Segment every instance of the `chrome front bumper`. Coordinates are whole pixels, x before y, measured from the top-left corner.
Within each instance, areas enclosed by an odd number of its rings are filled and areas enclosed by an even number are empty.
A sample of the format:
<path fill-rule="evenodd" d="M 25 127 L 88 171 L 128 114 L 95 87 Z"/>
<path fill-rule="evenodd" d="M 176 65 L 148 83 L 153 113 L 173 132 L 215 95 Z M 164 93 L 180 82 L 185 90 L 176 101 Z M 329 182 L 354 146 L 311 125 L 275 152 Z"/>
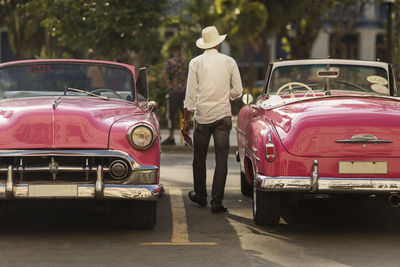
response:
<path fill-rule="evenodd" d="M 0 184 L 0 199 L 25 198 L 57 198 L 72 199 L 70 198 L 83 199 L 93 198 L 102 199 L 125 199 L 148 200 L 155 200 L 161 196 L 163 192 L 163 187 L 161 184 L 153 185 L 122 185 L 108 184 L 104 185 L 94 184 L 18 184 L 11 186 L 8 184 Z"/>
<path fill-rule="evenodd" d="M 154 200 L 161 196 L 163 192 L 163 188 L 162 184 L 152 184 L 157 180 L 158 166 L 147 166 L 139 165 L 131 156 L 126 153 L 121 151 L 99 150 L 50 150 L 46 151 L 36 150 L 18 150 L 4 151 L 0 150 L 0 157 L 21 157 L 21 161 L 20 166 L 14 166 L 10 165 L 6 168 L 0 168 L 0 173 L 6 173 L 6 180 L 0 183 L 0 199 L 25 198 L 83 198 L 110 199 L 114 198 L 127 199 Z M 86 166 L 62 166 L 53 163 L 54 158 L 48 166 L 34 167 L 24 166 L 22 163 L 22 157 L 57 157 L 57 156 L 80 157 L 116 157 L 124 159 L 128 162 L 132 171 L 125 181 L 120 184 L 111 183 L 107 185 L 104 180 L 104 173 L 110 170 L 100 164 L 96 167 Z M 75 182 L 75 183 L 55 180 L 58 172 L 69 172 L 84 173 L 82 174 L 96 173 L 96 178 L 94 182 Z M 15 176 L 22 177 L 25 172 L 48 171 L 53 174 L 54 181 L 34 181 L 26 182 L 21 179 L 19 183 Z"/>
<path fill-rule="evenodd" d="M 323 193 L 357 192 L 374 193 L 396 192 L 400 192 L 400 179 L 374 178 L 375 179 L 359 178 L 341 178 L 319 177 L 314 182 L 312 177 L 272 177 L 260 175 L 258 174 L 255 181 L 256 187 L 261 190 L 270 191 L 283 191 L 306 192 L 314 193 L 318 192 Z"/>

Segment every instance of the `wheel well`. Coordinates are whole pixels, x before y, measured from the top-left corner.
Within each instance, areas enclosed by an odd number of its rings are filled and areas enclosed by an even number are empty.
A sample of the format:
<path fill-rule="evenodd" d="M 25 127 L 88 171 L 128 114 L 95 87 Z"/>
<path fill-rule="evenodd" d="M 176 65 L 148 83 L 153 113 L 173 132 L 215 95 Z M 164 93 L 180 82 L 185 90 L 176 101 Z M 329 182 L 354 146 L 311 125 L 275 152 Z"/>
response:
<path fill-rule="evenodd" d="M 245 157 L 244 161 L 246 178 L 250 185 L 251 183 L 252 185 L 254 178 L 254 171 L 252 162 L 250 158 L 246 157 Z"/>

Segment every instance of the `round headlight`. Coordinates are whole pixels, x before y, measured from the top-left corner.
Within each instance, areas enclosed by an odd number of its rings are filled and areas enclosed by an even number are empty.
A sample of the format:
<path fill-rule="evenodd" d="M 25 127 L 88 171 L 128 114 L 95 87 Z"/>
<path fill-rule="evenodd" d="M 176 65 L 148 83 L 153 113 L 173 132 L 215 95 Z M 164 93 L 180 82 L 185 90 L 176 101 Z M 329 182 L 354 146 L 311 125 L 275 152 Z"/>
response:
<path fill-rule="evenodd" d="M 149 126 L 143 124 L 133 127 L 129 132 L 129 138 L 133 146 L 139 149 L 144 149 L 149 147 L 153 144 L 154 140 L 154 134 L 153 129 Z"/>

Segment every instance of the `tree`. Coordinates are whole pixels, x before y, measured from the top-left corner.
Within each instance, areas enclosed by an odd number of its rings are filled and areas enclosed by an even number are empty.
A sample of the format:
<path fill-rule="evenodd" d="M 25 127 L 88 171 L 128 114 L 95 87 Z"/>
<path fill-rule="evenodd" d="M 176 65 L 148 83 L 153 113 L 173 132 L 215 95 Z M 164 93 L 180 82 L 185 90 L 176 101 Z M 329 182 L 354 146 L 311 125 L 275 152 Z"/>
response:
<path fill-rule="evenodd" d="M 157 29 L 160 23 L 166 0 L 137 0 L 133 1 L 127 0 L 65 0 L 61 1 L 45 0 L 40 0 L 43 9 L 48 10 L 48 15 L 42 23 L 49 31 L 52 38 L 56 38 L 57 42 L 59 46 L 77 56 L 92 58 L 115 59 L 122 56 L 121 53 L 130 50 L 137 53 L 151 50 L 152 46 L 158 38 Z"/>
<path fill-rule="evenodd" d="M 353 34 L 359 19 L 366 4 L 371 3 L 371 0 L 359 0 L 356 2 L 353 0 L 342 0 L 340 1 L 334 1 L 332 7 L 330 11 L 330 16 L 324 20 L 331 25 L 330 29 L 332 41 L 331 42 L 330 52 L 330 56 L 334 58 L 340 58 L 339 45 L 345 36 Z"/>
<path fill-rule="evenodd" d="M 321 1 L 319 0 L 310 0 L 304 1 L 298 1 L 290 8 L 288 10 L 287 16 L 289 19 L 286 25 L 281 25 L 282 36 L 286 38 L 290 46 L 290 54 L 292 59 L 301 59 L 310 58 L 310 55 L 314 42 L 318 35 L 323 24 L 327 17 L 329 11 L 336 1 L 330 0 Z"/>
<path fill-rule="evenodd" d="M 393 27 L 393 56 L 393 63 L 397 66 L 396 70 L 397 74 L 396 72 L 398 82 L 400 78 L 400 30 L 400 1 L 396 0 L 396 1 L 393 7 L 393 16 L 394 16 L 392 20 L 394 24 Z"/>
<path fill-rule="evenodd" d="M 256 72 L 254 66 L 255 47 L 259 46 L 262 41 L 261 35 L 265 30 L 268 14 L 266 7 L 258 1 L 234 0 L 236 1 L 220 0 L 216 0 L 215 2 L 217 13 L 221 15 L 223 28 L 227 32 L 231 33 L 230 40 L 234 45 L 239 43 L 238 48 L 241 50 L 245 49 L 247 54 L 248 66 L 244 82 L 248 88 L 252 88 L 257 78 Z"/>
<path fill-rule="evenodd" d="M 69 57 L 86 58 L 109 59 L 113 60 L 122 56 L 127 51 L 132 51 L 140 53 L 145 51 L 148 55 L 157 50 L 159 41 L 157 29 L 161 22 L 164 9 L 167 0 L 64 0 L 7 0 L 1 2 L 4 17 L 1 22 L 7 25 L 12 41 L 12 45 L 18 58 L 29 57 L 33 55 L 44 57 Z"/>
<path fill-rule="evenodd" d="M 35 4 L 33 1 L 23 0 L 7 0 L 5 1 L 0 1 L 0 25 L 5 26 L 8 28 L 10 43 L 13 49 L 17 59 L 31 58 L 35 55 L 40 54 L 40 52 L 46 44 L 46 32 L 44 28 L 40 27 L 40 23 L 43 18 L 43 12 L 35 9 Z"/>
<path fill-rule="evenodd" d="M 205 27 L 217 24 L 218 29 L 218 19 L 219 21 L 218 15 L 215 10 L 214 0 L 192 0 L 188 1 L 182 1 L 183 8 L 181 14 L 172 14 L 167 17 L 162 25 L 163 36 L 165 40 L 163 50 L 165 59 L 168 55 L 167 52 L 172 44 L 176 43 L 180 43 L 184 48 L 186 56 L 190 59 L 200 53 L 200 50 L 194 44 L 201 34 L 201 30 Z M 169 37 L 164 33 L 170 33 Z"/>

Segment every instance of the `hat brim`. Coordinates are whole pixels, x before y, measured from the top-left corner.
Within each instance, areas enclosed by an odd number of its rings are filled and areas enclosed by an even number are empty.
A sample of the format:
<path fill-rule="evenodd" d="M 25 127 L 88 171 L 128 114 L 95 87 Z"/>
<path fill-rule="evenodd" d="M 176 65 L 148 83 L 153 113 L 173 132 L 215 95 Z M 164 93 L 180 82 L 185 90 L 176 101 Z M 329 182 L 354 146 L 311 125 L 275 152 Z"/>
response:
<path fill-rule="evenodd" d="M 212 42 L 206 43 L 204 42 L 203 38 L 198 39 L 196 42 L 196 46 L 202 49 L 207 49 L 212 48 L 216 46 L 224 41 L 227 35 L 226 34 L 224 35 L 220 35 L 218 39 Z"/>

